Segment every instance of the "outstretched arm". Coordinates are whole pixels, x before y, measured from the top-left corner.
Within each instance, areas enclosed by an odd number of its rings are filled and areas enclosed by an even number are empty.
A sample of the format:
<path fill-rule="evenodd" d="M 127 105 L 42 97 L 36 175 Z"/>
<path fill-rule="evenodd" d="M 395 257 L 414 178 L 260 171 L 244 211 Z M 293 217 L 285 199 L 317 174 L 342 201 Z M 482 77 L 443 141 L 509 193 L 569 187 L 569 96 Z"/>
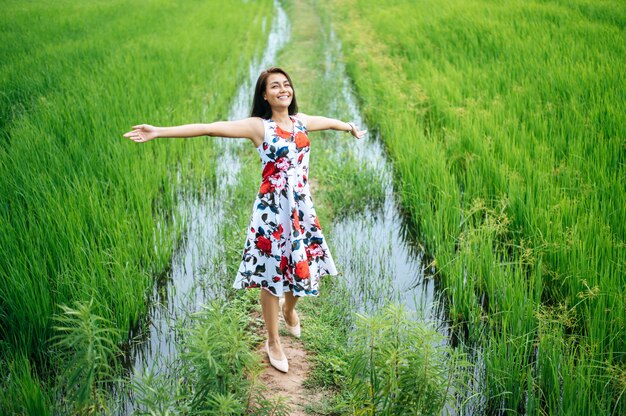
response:
<path fill-rule="evenodd" d="M 124 137 L 139 143 L 148 141 L 157 138 L 184 138 L 202 136 L 215 136 L 235 138 L 247 138 L 252 140 L 254 144 L 258 146 L 263 140 L 264 130 L 262 122 L 260 118 L 253 117 L 235 121 L 222 121 L 206 124 L 192 124 L 170 127 L 157 127 L 145 124 L 137 125 L 133 126 L 133 130 L 124 134 Z"/>
<path fill-rule="evenodd" d="M 349 132 L 358 139 L 362 138 L 367 132 L 367 130 L 359 130 L 357 126 L 353 123 L 343 121 L 335 119 L 319 116 L 312 116 L 301 113 L 297 114 L 305 124 L 308 131 L 317 131 L 330 129 L 340 131 Z"/>

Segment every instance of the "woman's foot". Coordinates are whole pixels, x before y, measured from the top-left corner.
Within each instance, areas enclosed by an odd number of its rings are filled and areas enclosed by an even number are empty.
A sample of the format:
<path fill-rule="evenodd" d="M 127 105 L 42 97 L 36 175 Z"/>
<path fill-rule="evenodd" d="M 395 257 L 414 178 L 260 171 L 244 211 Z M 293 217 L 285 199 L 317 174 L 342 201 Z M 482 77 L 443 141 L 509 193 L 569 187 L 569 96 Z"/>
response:
<path fill-rule="evenodd" d="M 282 350 L 280 342 L 269 343 L 269 340 L 266 340 L 265 348 L 271 365 L 278 370 L 282 372 L 287 373 L 289 368 L 288 361 Z"/>
<path fill-rule="evenodd" d="M 281 298 L 279 302 L 279 307 L 284 318 L 287 330 L 296 338 L 300 338 L 301 334 L 300 321 L 295 309 L 293 309 L 289 312 L 285 312 L 285 299 Z"/>

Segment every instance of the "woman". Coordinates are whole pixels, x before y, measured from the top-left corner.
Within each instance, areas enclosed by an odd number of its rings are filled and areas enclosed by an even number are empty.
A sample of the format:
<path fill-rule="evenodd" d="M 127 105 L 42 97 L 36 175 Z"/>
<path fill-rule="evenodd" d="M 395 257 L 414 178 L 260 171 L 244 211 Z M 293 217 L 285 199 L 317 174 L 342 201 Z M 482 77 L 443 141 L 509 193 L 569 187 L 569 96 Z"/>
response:
<path fill-rule="evenodd" d="M 298 112 L 295 94 L 289 74 L 279 68 L 269 68 L 261 73 L 256 84 L 251 118 L 235 121 L 221 121 L 208 124 L 194 124 L 172 127 L 156 127 L 144 124 L 135 126 L 124 136 L 136 142 L 145 142 L 158 137 L 192 137 L 205 135 L 249 139 L 259 152 L 263 167 L 261 184 L 255 202 L 239 271 L 233 287 L 238 288 L 261 287 L 261 304 L 268 337 L 265 346 L 271 365 L 283 372 L 288 372 L 288 362 L 283 352 L 278 333 L 278 312 L 280 307 L 289 332 L 296 337 L 300 337 L 300 323 L 295 307 L 300 296 L 318 296 L 318 281 L 321 276 L 338 274 L 321 230 L 313 205 L 307 176 L 310 146 L 307 132 L 331 129 L 349 132 L 358 139 L 367 133 L 353 124 L 330 118 L 306 115 Z"/>

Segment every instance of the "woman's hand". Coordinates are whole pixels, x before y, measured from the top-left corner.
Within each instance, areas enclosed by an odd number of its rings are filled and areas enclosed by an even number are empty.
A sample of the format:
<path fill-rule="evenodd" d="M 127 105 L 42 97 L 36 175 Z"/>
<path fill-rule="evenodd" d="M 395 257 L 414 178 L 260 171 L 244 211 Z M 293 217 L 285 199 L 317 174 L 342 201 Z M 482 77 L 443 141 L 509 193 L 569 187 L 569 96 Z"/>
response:
<path fill-rule="evenodd" d="M 350 122 L 348 124 L 353 128 L 350 130 L 350 134 L 355 137 L 355 138 L 360 139 L 366 134 L 367 134 L 367 130 L 359 130 L 355 124 Z"/>
<path fill-rule="evenodd" d="M 132 126 L 133 130 L 124 134 L 123 136 L 135 142 L 140 143 L 146 142 L 153 139 L 158 137 L 157 131 L 157 127 L 145 124 Z"/>

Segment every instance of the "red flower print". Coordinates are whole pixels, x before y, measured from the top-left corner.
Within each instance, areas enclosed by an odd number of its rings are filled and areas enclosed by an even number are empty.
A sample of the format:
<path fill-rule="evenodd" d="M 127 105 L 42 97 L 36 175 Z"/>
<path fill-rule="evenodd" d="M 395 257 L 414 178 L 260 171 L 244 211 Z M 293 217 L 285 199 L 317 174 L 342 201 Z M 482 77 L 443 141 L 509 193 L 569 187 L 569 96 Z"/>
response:
<path fill-rule="evenodd" d="M 319 229 L 321 229 L 321 226 L 320 225 L 317 217 L 315 217 L 315 221 L 314 222 L 315 226 Z"/>
<path fill-rule="evenodd" d="M 265 179 L 274 174 L 278 171 L 277 170 L 274 162 L 268 162 L 264 167 L 262 175 L 262 178 Z"/>
<path fill-rule="evenodd" d="M 287 257 L 283 256 L 281 257 L 280 268 L 283 273 L 287 272 L 286 271 L 288 266 L 288 261 Z"/>
<path fill-rule="evenodd" d="M 300 132 L 296 134 L 295 139 L 296 146 L 299 148 L 303 148 L 309 146 L 310 142 L 307 135 L 304 133 Z"/>
<path fill-rule="evenodd" d="M 299 262 L 296 265 L 296 273 L 295 271 L 296 276 L 302 279 L 307 279 L 310 277 L 310 273 L 308 263 L 308 261 L 304 260 Z"/>
<path fill-rule="evenodd" d="M 280 224 L 278 228 L 272 234 L 272 236 L 275 238 L 273 239 L 279 240 L 282 234 L 283 230 L 282 224 Z"/>
<path fill-rule="evenodd" d="M 280 281 L 282 279 L 278 276 L 274 276 L 272 279 L 275 283 Z"/>
<path fill-rule="evenodd" d="M 277 169 L 281 171 L 287 171 L 290 165 L 290 164 L 289 160 L 285 157 L 280 157 L 282 158 L 277 159 L 275 163 L 276 170 Z"/>
<path fill-rule="evenodd" d="M 318 244 L 314 243 L 307 247 L 306 248 L 307 256 L 310 258 L 315 258 L 322 257 L 324 253 L 322 247 Z"/>
<path fill-rule="evenodd" d="M 296 210 L 293 210 L 293 212 L 294 226 L 297 231 L 301 231 L 301 229 L 297 212 Z"/>
<path fill-rule="evenodd" d="M 274 188 L 269 180 L 264 180 L 261 185 L 260 188 L 259 193 L 264 194 L 271 192 L 275 189 Z"/>
<path fill-rule="evenodd" d="M 291 136 L 291 132 L 286 131 L 282 129 L 277 125 L 276 124 L 276 129 L 275 131 L 278 136 L 284 139 L 289 139 Z"/>
<path fill-rule="evenodd" d="M 301 164 L 303 159 L 304 154 L 303 153 L 299 155 L 298 159 L 298 163 Z"/>
<path fill-rule="evenodd" d="M 263 236 L 261 236 L 256 240 L 256 245 L 262 252 L 266 254 L 270 254 L 271 252 L 271 241 L 267 238 Z"/>
<path fill-rule="evenodd" d="M 275 189 L 279 191 L 280 191 L 285 188 L 285 187 L 287 183 L 285 176 L 278 174 L 274 174 L 276 175 L 273 175 L 268 178 L 274 190 Z"/>

